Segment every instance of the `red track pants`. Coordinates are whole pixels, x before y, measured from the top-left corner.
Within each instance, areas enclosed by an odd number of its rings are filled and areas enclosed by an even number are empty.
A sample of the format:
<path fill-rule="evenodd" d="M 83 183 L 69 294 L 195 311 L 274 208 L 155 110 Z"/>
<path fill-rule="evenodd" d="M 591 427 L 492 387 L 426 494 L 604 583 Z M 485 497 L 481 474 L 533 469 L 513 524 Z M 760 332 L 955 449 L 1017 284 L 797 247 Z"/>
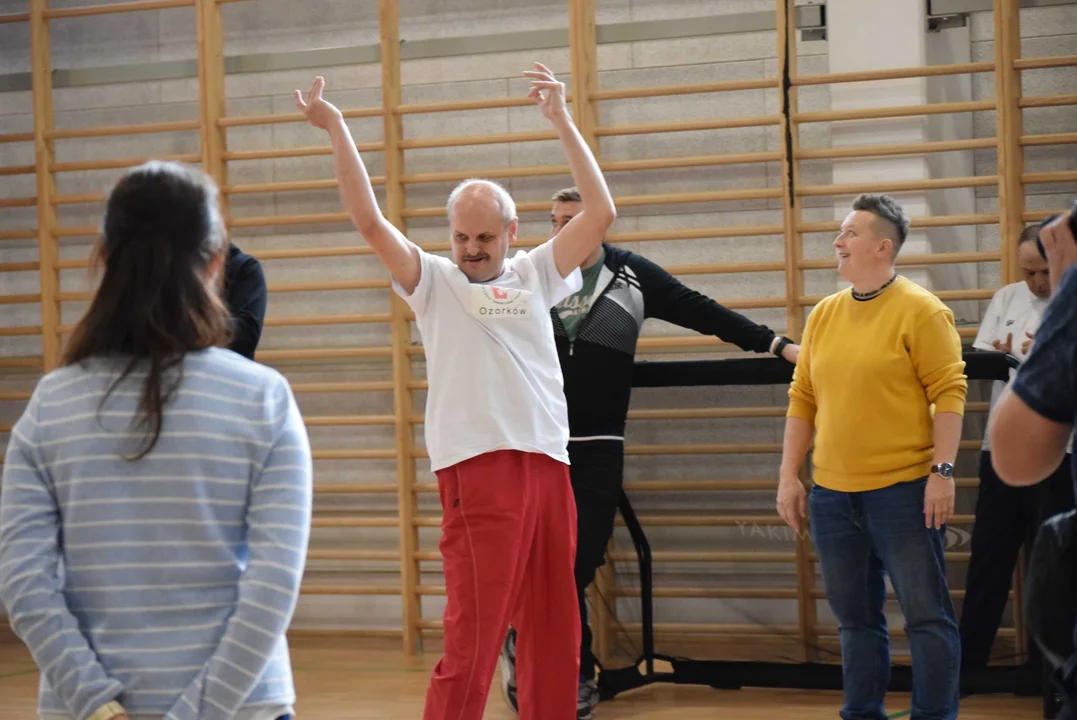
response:
<path fill-rule="evenodd" d="M 441 547 L 447 593 L 444 621 L 445 654 L 435 667 L 426 698 L 424 720 L 481 720 L 499 654 L 510 622 L 517 630 L 517 683 L 520 720 L 569 720 L 575 717 L 579 667 L 580 621 L 573 569 L 576 539 L 576 513 L 568 466 L 542 454 L 500 450 L 482 455 L 437 472 L 443 512 Z"/>

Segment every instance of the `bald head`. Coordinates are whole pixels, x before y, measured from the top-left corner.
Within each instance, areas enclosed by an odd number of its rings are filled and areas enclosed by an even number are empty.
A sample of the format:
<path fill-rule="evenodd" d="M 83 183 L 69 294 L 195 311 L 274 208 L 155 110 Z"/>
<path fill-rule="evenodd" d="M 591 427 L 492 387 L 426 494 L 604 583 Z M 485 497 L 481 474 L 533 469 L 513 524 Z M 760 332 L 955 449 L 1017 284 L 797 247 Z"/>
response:
<path fill-rule="evenodd" d="M 447 203 L 447 213 L 451 219 L 455 204 L 460 203 L 467 203 L 473 208 L 486 204 L 492 204 L 496 209 L 498 215 L 504 224 L 510 224 L 516 217 L 516 209 L 515 204 L 509 193 L 502 185 L 489 180 L 472 178 L 462 182 L 450 193 Z"/>
<path fill-rule="evenodd" d="M 500 276 L 509 245 L 515 241 L 517 225 L 515 202 L 501 185 L 488 180 L 472 179 L 459 184 L 450 194 L 447 205 L 452 250 L 457 265 L 472 282 L 488 282 Z"/>

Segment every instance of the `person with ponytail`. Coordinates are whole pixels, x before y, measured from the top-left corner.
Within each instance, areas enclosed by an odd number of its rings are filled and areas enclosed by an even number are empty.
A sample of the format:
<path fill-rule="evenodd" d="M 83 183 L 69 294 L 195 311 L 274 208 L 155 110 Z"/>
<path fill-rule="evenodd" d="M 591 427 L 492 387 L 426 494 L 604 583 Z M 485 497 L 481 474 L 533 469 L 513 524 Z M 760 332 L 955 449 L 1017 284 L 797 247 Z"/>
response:
<path fill-rule="evenodd" d="M 131 717 L 176 720 L 274 720 L 291 716 L 295 695 L 285 634 L 295 606 L 308 545 L 312 496 L 312 462 L 308 438 L 290 386 L 280 374 L 228 350 L 232 324 L 218 287 L 227 248 L 215 184 L 198 172 L 175 163 L 150 162 L 129 170 L 111 192 L 93 262 L 103 273 L 90 305 L 72 332 L 59 368 L 42 378 L 10 436 L 0 494 L 0 596 L 12 626 L 40 668 L 39 714 L 46 720 L 113 720 Z"/>

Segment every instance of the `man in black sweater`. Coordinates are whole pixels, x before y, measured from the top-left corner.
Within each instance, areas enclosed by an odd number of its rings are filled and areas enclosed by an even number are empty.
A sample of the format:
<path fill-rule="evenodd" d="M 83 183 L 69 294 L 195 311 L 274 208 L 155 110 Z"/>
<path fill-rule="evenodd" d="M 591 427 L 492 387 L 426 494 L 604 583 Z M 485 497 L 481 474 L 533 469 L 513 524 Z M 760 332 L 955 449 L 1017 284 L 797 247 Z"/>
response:
<path fill-rule="evenodd" d="M 257 259 L 243 252 L 235 245 L 231 243 L 225 265 L 224 284 L 222 296 L 231 313 L 233 324 L 233 339 L 228 348 L 249 359 L 253 360 L 261 335 L 267 304 L 267 287 L 262 267 Z"/>
<path fill-rule="evenodd" d="M 658 265 L 638 255 L 603 243 L 581 266 L 584 287 L 551 310 L 569 415 L 571 477 L 577 508 L 578 528 L 575 570 L 582 629 L 577 720 L 588 720 L 598 699 L 585 593 L 604 561 L 606 547 L 612 533 L 623 484 L 624 434 L 630 397 L 636 345 L 645 318 L 657 318 L 735 344 L 743 350 L 774 354 L 795 364 L 800 346 L 685 286 Z M 552 233 L 558 232 L 581 208 L 579 193 L 573 187 L 556 193 L 551 215 Z M 515 633 L 511 630 L 502 649 L 502 688 L 509 705 L 516 710 L 515 659 Z"/>

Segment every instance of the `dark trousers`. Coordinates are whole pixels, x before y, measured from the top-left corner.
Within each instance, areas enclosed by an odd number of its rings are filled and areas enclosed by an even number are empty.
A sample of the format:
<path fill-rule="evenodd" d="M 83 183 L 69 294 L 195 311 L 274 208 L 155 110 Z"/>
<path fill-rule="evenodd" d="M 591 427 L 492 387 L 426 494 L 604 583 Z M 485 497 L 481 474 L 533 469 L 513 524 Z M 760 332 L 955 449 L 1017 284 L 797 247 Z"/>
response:
<path fill-rule="evenodd" d="M 1011 487 L 1002 482 L 992 467 L 990 451 L 981 453 L 979 479 L 980 483 L 971 542 L 971 553 L 966 581 L 966 593 L 960 620 L 963 671 L 986 668 L 1012 585 L 1012 579 L 1020 549 L 1024 543 L 1032 543 L 1041 524 L 1050 516 L 1072 509 L 1075 505 L 1070 455 L 1066 455 L 1061 466 L 1048 478 L 1032 487 Z M 1041 658 L 1034 644 L 1030 643 L 1030 660 L 1038 665 Z"/>
<path fill-rule="evenodd" d="M 592 635 L 588 622 L 586 590 L 593 581 L 597 571 L 604 563 L 607 546 L 611 536 L 623 486 L 624 447 L 622 442 L 609 440 L 569 442 L 570 469 L 571 481 L 577 509 L 577 543 L 575 563 L 575 580 L 578 597 L 581 626 L 580 675 L 583 680 L 594 680 L 596 670 L 596 660 L 592 651 Z"/>

